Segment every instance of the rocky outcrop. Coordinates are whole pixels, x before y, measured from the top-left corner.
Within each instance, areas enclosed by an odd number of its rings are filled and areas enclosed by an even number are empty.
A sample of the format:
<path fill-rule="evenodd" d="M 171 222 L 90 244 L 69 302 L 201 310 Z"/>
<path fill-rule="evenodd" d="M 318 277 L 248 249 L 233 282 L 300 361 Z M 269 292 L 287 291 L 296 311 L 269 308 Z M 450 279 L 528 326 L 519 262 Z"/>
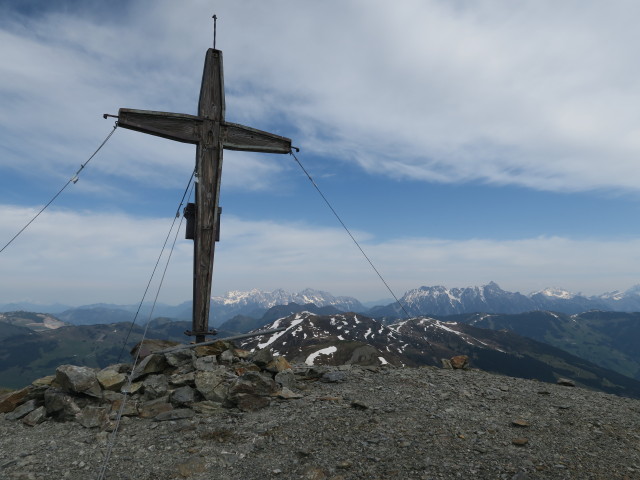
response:
<path fill-rule="evenodd" d="M 132 350 L 132 357 L 140 359 L 134 370 L 130 364 L 112 365 L 100 370 L 80 366 L 64 365 L 58 367 L 54 376 L 38 379 L 30 386 L 0 396 L 0 413 L 6 413 L 5 419 L 20 420 L 26 425 L 33 426 L 47 420 L 74 421 L 87 428 L 111 429 L 116 416 L 140 417 L 159 421 L 186 418 L 194 413 L 232 407 L 245 411 L 252 411 L 269 406 L 273 398 L 297 398 L 295 391 L 297 378 L 305 378 L 310 368 L 294 369 L 283 356 L 275 356 L 268 350 L 260 350 L 254 353 L 239 349 L 229 342 L 219 341 L 211 345 L 176 349 L 176 343 L 157 340 L 147 340 Z"/>

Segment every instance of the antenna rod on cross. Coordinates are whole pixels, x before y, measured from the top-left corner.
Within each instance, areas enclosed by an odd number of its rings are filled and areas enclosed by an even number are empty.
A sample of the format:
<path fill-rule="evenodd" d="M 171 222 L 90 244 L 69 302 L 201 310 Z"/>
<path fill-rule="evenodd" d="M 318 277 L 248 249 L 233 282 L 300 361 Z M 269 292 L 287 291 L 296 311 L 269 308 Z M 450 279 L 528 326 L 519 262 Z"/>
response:
<path fill-rule="evenodd" d="M 214 21 L 214 31 L 213 44 L 213 48 L 216 49 L 216 39 L 217 21 L 217 16 L 215 13 L 212 17 Z"/>
<path fill-rule="evenodd" d="M 184 333 L 195 337 L 196 344 L 204 342 L 207 336 L 216 335 L 216 330 L 208 329 L 215 244 L 219 239 L 220 214 L 219 199 L 223 149 L 271 153 L 289 154 L 292 148 L 290 139 L 241 125 L 225 121 L 225 105 L 224 84 L 221 51 L 209 48 L 206 54 L 197 115 L 120 108 L 118 114 L 118 126 L 172 140 L 196 145 L 196 172 L 199 182 L 196 189 L 196 201 L 184 212 L 187 219 L 187 238 L 194 239 L 193 305 L 193 329 Z"/>

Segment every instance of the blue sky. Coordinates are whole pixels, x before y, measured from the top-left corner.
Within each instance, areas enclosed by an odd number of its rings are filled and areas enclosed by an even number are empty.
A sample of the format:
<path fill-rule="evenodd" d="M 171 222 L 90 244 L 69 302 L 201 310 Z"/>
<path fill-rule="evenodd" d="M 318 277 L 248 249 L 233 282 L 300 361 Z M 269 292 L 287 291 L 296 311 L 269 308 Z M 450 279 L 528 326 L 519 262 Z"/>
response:
<path fill-rule="evenodd" d="M 0 2 L 0 243 L 4 244 L 67 181 L 110 131 L 113 122 L 101 116 L 124 107 L 195 114 L 205 52 L 213 42 L 211 14 L 218 14 L 217 46 L 224 54 L 227 120 L 290 137 L 301 150 L 299 157 L 398 296 L 420 285 L 470 286 L 496 281 L 505 289 L 527 293 L 552 286 L 587 294 L 626 289 L 639 282 L 640 238 L 636 220 L 640 207 L 640 123 L 637 54 L 640 34 L 634 23 L 640 11 L 638 2 L 552 1 L 488 2 L 405 0 L 396 3 L 349 0 L 316 2 L 112 1 Z M 194 165 L 195 147 L 120 129 L 51 208 L 0 256 L 0 303 L 22 300 L 76 304 L 138 302 Z M 390 296 L 290 156 L 225 151 L 222 186 L 222 240 L 216 251 L 213 295 L 231 290 L 316 288 L 366 301 Z M 159 300 L 176 304 L 190 298 L 191 242 L 180 239 Z"/>

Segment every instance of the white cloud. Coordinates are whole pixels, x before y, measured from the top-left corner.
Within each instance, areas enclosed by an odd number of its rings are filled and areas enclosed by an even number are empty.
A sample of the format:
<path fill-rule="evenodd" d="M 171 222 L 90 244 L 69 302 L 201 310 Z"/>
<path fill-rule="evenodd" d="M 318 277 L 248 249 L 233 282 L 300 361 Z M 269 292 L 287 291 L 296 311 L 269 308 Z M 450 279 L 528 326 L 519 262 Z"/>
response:
<path fill-rule="evenodd" d="M 256 48 L 248 60 L 242 56 L 243 69 L 239 82 L 247 81 L 260 92 L 268 90 L 261 112 L 280 111 L 301 127 L 301 145 L 323 152 L 332 151 L 358 161 L 365 169 L 387 175 L 445 182 L 480 181 L 553 190 L 586 190 L 596 188 L 637 189 L 640 122 L 634 109 L 640 88 L 632 79 L 639 75 L 633 47 L 640 39 L 632 20 L 640 7 L 627 1 L 613 6 L 600 3 L 496 2 L 466 4 L 408 1 L 389 9 L 387 4 L 372 2 L 326 2 L 302 9 L 285 2 L 254 17 L 242 16 L 247 28 L 243 35 L 264 39 L 271 56 Z M 241 15 L 242 6 L 236 6 L 234 14 Z"/>
<path fill-rule="evenodd" d="M 445 2 L 436 0 L 406 0 L 394 3 L 359 0 L 330 0 L 315 2 L 249 0 L 217 3 L 219 48 L 224 49 L 228 120 L 290 137 L 321 166 L 348 162 L 380 176 L 436 182 L 481 182 L 563 192 L 596 189 L 617 192 L 639 190 L 640 119 L 636 111 L 640 92 L 635 47 L 640 41 L 638 2 L 548 1 Z M 33 185 L 66 181 L 112 128 L 101 116 L 123 107 L 195 113 L 205 49 L 211 45 L 211 2 L 133 1 L 108 15 L 49 10 L 29 18 L 19 18 L 5 5 L 0 11 L 0 131 L 0 166 L 4 178 L 29 177 Z M 494 280 L 509 289 L 535 290 L 552 284 L 593 293 L 636 284 L 638 239 L 594 240 L 548 236 L 509 241 L 426 239 L 395 239 L 382 244 L 360 232 L 369 254 L 399 293 L 422 284 L 471 285 Z M 0 273 L 7 280 L 7 300 L 30 297 L 79 303 L 135 297 L 146 281 L 170 219 L 136 218 L 121 214 L 51 210 L 0 257 Z M 289 223 L 250 222 L 225 215 L 214 286 L 221 289 L 313 287 L 368 298 L 389 296 L 342 231 Z M 125 211 L 139 190 L 182 189 L 194 166 L 195 147 L 120 129 L 74 188 L 88 202 L 123 200 L 112 207 Z M 224 188 L 266 191 L 287 188 L 289 168 L 280 158 L 225 152 Z M 189 298 L 190 243 L 181 240 L 169 289 L 171 302 Z M 0 216 L 2 238 L 9 238 L 33 212 L 26 208 L 4 206 Z M 398 198 L 398 183 L 390 184 L 390 197 Z"/>
<path fill-rule="evenodd" d="M 492 2 L 470 3 L 406 0 L 390 9 L 386 3 L 354 0 L 314 3 L 245 1 L 218 4 L 218 46 L 224 50 L 229 118 L 259 127 L 281 130 L 284 121 L 298 146 L 355 161 L 369 171 L 385 175 L 443 182 L 479 181 L 553 190 L 637 189 L 640 121 L 634 109 L 640 94 L 635 49 L 640 33 L 633 22 L 640 10 L 636 2 Z M 121 106 L 194 112 L 204 49 L 211 44 L 210 2 L 133 2 L 117 21 L 84 15 L 50 13 L 29 21 L 27 28 L 6 18 L 0 40 L 5 47 L 0 54 L 0 105 L 13 113 L 0 121 L 6 135 L 4 148 L 10 152 L 28 142 L 30 155 L 4 155 L 0 160 L 5 167 L 28 169 L 46 159 L 51 170 L 75 164 L 74 153 L 90 149 L 100 132 L 109 130 L 100 116 Z M 110 160 L 113 171 L 145 181 L 148 164 L 158 167 L 158 177 L 175 175 L 185 155 L 182 146 L 131 137 Z"/>
<path fill-rule="evenodd" d="M 640 260 L 640 239 L 579 240 L 557 237 L 545 237 L 506 241 L 478 239 L 460 240 L 409 238 L 380 243 L 364 231 L 353 233 L 398 296 L 408 289 L 426 285 L 467 286 L 496 281 L 505 289 L 527 292 L 554 285 L 591 294 L 627 288 L 637 281 L 637 265 Z M 10 246 L 0 256 L 0 274 L 3 281 L 0 303 L 26 299 L 37 301 L 85 304 L 98 302 L 135 303 L 140 301 L 172 219 L 142 219 L 124 215 L 48 210 Z M 225 215 L 222 227 L 222 242 L 217 246 L 214 273 L 214 294 L 251 288 L 300 290 L 309 286 L 342 295 L 352 295 L 364 300 L 388 297 L 388 292 L 344 231 L 339 228 L 320 228 L 302 224 L 248 221 Z M 184 240 L 182 230 L 159 300 L 166 303 L 178 303 L 191 297 L 192 242 Z M 8 240 L 35 210 L 4 205 L 0 207 L 0 238 Z"/>

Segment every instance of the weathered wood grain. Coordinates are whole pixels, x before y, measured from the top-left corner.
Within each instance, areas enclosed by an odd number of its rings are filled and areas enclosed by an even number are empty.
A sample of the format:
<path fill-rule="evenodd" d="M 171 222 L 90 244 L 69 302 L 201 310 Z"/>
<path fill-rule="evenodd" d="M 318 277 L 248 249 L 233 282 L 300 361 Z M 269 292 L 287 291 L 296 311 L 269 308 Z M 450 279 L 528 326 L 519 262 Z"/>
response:
<path fill-rule="evenodd" d="M 225 105 L 222 51 L 208 48 L 204 65 L 197 116 L 174 113 L 121 108 L 119 112 L 118 125 L 125 128 L 185 143 L 196 144 L 196 170 L 199 183 L 196 188 L 196 213 L 194 243 L 194 268 L 193 329 L 191 333 L 198 343 L 205 341 L 205 337 L 209 332 L 208 323 L 215 247 L 215 243 L 219 238 L 220 213 L 219 198 L 223 158 L 223 149 L 286 154 L 291 151 L 291 139 L 241 125 L 225 122 Z"/>
<path fill-rule="evenodd" d="M 193 115 L 179 114 L 165 112 L 149 111 L 120 108 L 118 116 L 118 126 L 129 129 L 185 143 L 197 144 L 200 140 L 202 129 L 202 118 Z"/>
<path fill-rule="evenodd" d="M 228 122 L 224 123 L 222 136 L 224 148 L 230 150 L 237 150 L 257 152 L 274 153 L 288 154 L 291 150 L 291 140 L 287 138 L 241 125 Z"/>

